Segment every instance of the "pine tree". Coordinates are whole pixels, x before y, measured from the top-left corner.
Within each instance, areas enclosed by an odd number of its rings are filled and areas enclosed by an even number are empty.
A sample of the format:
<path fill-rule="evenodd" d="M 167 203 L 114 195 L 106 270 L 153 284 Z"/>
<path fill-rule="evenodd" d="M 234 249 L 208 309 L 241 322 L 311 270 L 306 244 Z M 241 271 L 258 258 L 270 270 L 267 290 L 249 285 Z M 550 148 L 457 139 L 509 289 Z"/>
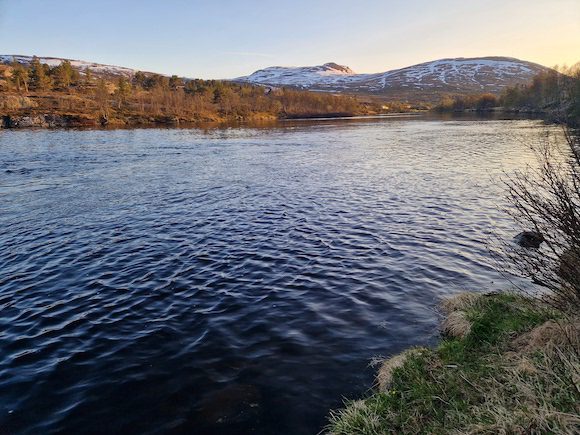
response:
<path fill-rule="evenodd" d="M 115 92 L 117 98 L 118 108 L 121 109 L 122 105 L 126 105 L 127 98 L 130 94 L 131 90 L 131 86 L 127 80 L 123 77 L 120 77 L 117 84 L 117 88 Z"/>
<path fill-rule="evenodd" d="M 169 82 L 169 86 L 172 90 L 176 90 L 177 89 L 181 86 L 183 86 L 183 80 L 176 75 L 174 75 L 170 77 Z"/>
<path fill-rule="evenodd" d="M 97 85 L 95 91 L 95 101 L 96 101 L 102 118 L 104 119 L 108 118 L 109 110 L 109 94 L 107 84 L 102 78 L 97 81 Z"/>
<path fill-rule="evenodd" d="M 13 62 L 12 66 L 13 70 L 12 75 L 12 80 L 18 92 L 19 91 L 23 91 L 28 92 L 29 71 L 24 66 L 17 62 Z"/>
<path fill-rule="evenodd" d="M 69 88 L 73 80 L 74 72 L 75 71 L 71 64 L 69 60 L 65 60 L 58 66 L 54 68 L 53 73 L 54 78 L 55 76 L 57 86 L 62 89 Z"/>
<path fill-rule="evenodd" d="M 90 84 L 92 82 L 93 76 L 92 72 L 90 68 L 86 68 L 85 71 L 85 80 L 84 80 L 86 85 Z"/>
<path fill-rule="evenodd" d="M 145 74 L 141 71 L 137 71 L 134 75 L 134 76 L 132 81 L 134 86 L 139 89 L 143 89 L 145 84 L 146 78 Z"/>
<path fill-rule="evenodd" d="M 46 71 L 46 67 L 40 63 L 39 59 L 34 55 L 31 65 L 31 80 L 30 78 L 31 89 L 43 91 L 51 89 L 51 80 Z"/>

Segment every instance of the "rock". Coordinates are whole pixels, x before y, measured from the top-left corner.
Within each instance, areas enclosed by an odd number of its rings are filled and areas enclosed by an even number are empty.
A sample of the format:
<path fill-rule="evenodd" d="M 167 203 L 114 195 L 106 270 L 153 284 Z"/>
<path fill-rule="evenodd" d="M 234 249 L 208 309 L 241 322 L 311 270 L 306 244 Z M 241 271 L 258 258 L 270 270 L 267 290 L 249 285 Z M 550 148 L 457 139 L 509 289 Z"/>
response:
<path fill-rule="evenodd" d="M 43 123 L 40 117 L 24 116 L 16 120 L 16 123 L 17 127 L 24 128 L 32 127 L 37 126 L 42 126 Z"/>
<path fill-rule="evenodd" d="M 0 128 L 58 128 L 81 127 L 92 127 L 96 126 L 95 120 L 85 116 L 79 115 L 39 114 L 41 115 L 31 115 L 27 116 L 15 115 L 5 116 L 0 118 Z"/>
<path fill-rule="evenodd" d="M 514 237 L 514 242 L 520 246 L 526 248 L 531 248 L 538 249 L 541 244 L 545 240 L 543 236 L 539 233 L 535 231 L 523 231 Z"/>
<path fill-rule="evenodd" d="M 3 128 L 19 128 L 42 127 L 47 127 L 43 114 L 38 116 L 8 116 L 4 117 Z"/>
<path fill-rule="evenodd" d="M 70 127 L 72 118 L 59 115 L 44 115 L 44 121 L 43 126 L 50 128 Z"/>

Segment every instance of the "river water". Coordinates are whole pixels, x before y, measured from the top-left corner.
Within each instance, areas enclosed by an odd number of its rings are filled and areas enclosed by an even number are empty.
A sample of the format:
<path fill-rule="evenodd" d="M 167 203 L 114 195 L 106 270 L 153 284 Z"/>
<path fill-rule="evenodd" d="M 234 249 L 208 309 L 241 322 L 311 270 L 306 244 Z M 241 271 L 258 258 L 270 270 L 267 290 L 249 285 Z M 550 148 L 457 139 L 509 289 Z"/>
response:
<path fill-rule="evenodd" d="M 328 410 L 340 406 L 344 398 L 360 398 L 372 386 L 374 369 L 368 366 L 373 357 L 391 355 L 411 345 L 433 344 L 437 338 L 438 318 L 433 306 L 444 296 L 464 290 L 485 291 L 510 287 L 490 262 L 489 241 L 495 237 L 512 237 L 517 231 L 499 208 L 505 205 L 497 176 L 523 167 L 533 159 L 526 146 L 546 128 L 537 120 L 448 120 L 405 118 L 289 122 L 265 127 L 182 129 L 0 131 L 0 433 L 79 433 L 314 434 L 324 427 Z"/>

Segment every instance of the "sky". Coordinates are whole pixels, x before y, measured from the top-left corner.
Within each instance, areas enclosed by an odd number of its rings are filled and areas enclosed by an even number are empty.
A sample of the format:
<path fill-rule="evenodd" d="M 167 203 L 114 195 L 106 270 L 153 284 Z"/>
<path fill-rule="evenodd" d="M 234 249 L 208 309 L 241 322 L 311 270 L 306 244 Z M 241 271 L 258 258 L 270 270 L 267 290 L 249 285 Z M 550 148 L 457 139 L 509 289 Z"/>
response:
<path fill-rule="evenodd" d="M 550 66 L 580 62 L 580 0 L 297 0 L 277 1 L 189 0 L 0 0 L 0 54 L 16 54 L 61 57 L 130 67 L 146 71 L 200 78 L 231 78 L 249 74 L 258 69 L 274 65 L 303 66 L 334 62 L 348 66 L 360 73 L 380 72 L 437 59 L 450 57 L 509 56 Z"/>

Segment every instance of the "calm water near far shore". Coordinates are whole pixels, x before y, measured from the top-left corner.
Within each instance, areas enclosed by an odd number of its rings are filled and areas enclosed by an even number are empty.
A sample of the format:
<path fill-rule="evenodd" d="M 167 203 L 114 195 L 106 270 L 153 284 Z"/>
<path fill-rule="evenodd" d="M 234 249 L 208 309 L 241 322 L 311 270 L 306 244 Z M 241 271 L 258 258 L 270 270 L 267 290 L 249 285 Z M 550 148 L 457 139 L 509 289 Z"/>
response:
<path fill-rule="evenodd" d="M 492 268 L 488 243 L 496 236 L 510 238 L 517 232 L 499 207 L 505 206 L 498 175 L 522 168 L 534 159 L 525 144 L 538 141 L 546 126 L 535 120 L 443 119 L 409 116 L 368 119 L 283 122 L 266 127 L 182 129 L 0 131 L 0 433 L 82 433 L 315 434 L 324 427 L 328 410 L 340 406 L 343 398 L 359 398 L 372 386 L 374 370 L 368 366 L 373 357 L 391 355 L 411 345 L 425 345 L 436 341 L 438 318 L 433 306 L 444 296 L 464 290 L 486 291 L 507 288 L 511 285 Z"/>

